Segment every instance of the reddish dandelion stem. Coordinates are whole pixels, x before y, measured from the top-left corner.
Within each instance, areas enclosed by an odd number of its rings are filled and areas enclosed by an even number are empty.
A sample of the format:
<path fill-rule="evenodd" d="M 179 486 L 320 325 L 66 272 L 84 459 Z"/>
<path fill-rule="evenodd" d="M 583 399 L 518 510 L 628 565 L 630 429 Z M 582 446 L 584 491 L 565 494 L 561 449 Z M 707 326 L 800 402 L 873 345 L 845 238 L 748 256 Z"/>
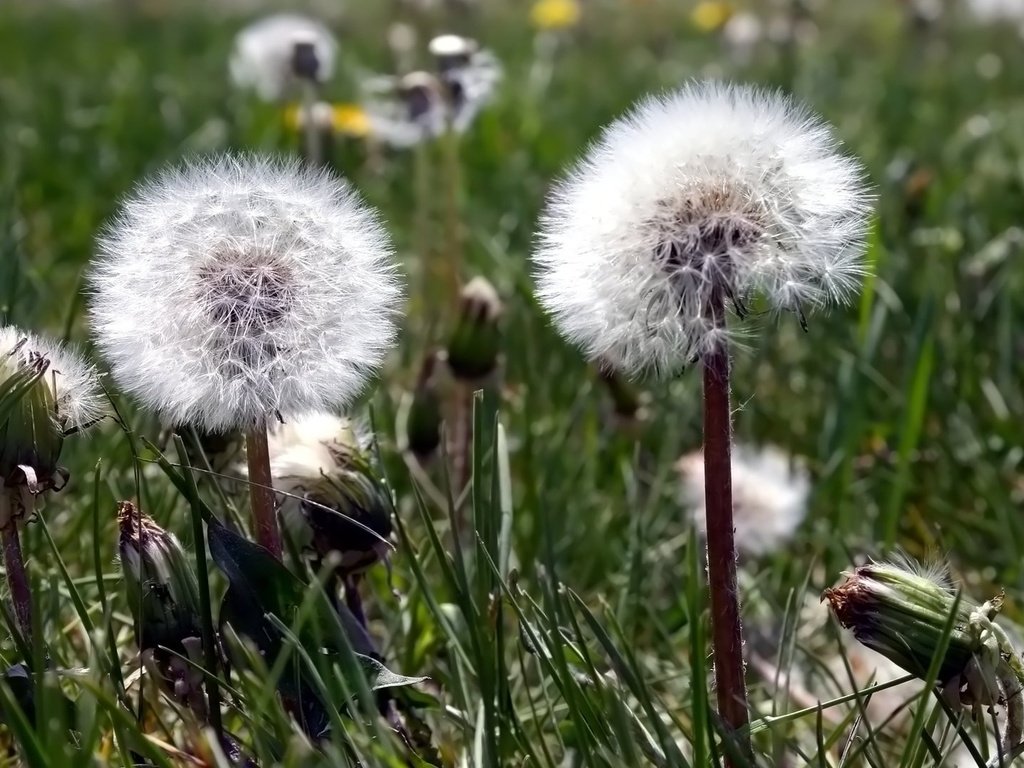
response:
<path fill-rule="evenodd" d="M 10 591 L 21 633 L 26 642 L 31 643 L 32 617 L 32 598 L 21 547 L 17 522 L 12 519 L 0 532 L 3 542 L 4 561 L 7 581 Z"/>
<path fill-rule="evenodd" d="M 742 633 L 737 578 L 737 559 L 734 535 L 731 468 L 730 364 L 727 344 L 723 339 L 712 352 L 703 356 L 704 446 L 707 547 L 707 565 L 710 593 L 715 680 L 719 711 L 724 723 L 736 732 L 748 723 L 748 709 L 744 671 Z M 709 301 L 709 315 L 714 318 L 717 327 L 723 328 L 725 323 L 724 298 L 717 293 Z M 743 744 L 740 748 L 749 751 L 749 744 Z"/>
<path fill-rule="evenodd" d="M 275 511 L 275 497 L 273 489 L 267 434 L 265 429 L 257 428 L 246 433 L 246 446 L 252 519 L 256 541 L 267 549 L 279 560 L 282 556 L 282 542 Z"/>

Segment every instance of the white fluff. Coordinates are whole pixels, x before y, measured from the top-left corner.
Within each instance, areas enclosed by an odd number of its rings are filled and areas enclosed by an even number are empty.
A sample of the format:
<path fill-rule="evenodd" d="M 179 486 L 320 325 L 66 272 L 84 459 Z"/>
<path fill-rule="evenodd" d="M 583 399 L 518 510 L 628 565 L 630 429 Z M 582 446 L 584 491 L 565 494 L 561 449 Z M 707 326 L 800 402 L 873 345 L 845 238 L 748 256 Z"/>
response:
<path fill-rule="evenodd" d="M 135 190 L 103 237 L 90 276 L 92 292 L 91 317 L 95 338 L 121 387 L 173 424 L 195 424 L 210 432 L 245 430 L 309 411 L 343 407 L 357 395 L 392 345 L 401 290 L 394 270 L 390 242 L 377 217 L 344 180 L 328 172 L 310 170 L 293 161 L 227 155 L 165 172 Z"/>
<path fill-rule="evenodd" d="M 564 336 L 582 347 L 590 358 L 605 358 L 626 373 L 670 373 L 717 347 L 726 335 L 708 316 L 707 301 L 714 292 L 724 293 L 731 304 L 762 294 L 774 308 L 798 311 L 849 297 L 863 273 L 862 253 L 869 199 L 860 164 L 837 153 L 837 142 L 828 126 L 781 95 L 752 88 L 711 83 L 693 83 L 670 95 L 645 99 L 632 112 L 609 126 L 567 179 L 558 184 L 549 198 L 534 256 L 538 297 Z"/>
<path fill-rule="evenodd" d="M 253 90 L 265 101 L 276 101 L 284 98 L 293 82 L 292 59 L 296 43 L 312 43 L 318 63 L 318 79 L 325 82 L 333 75 L 338 46 L 330 31 L 320 22 L 297 14 L 283 13 L 266 17 L 247 26 L 237 34 L 229 64 L 231 78 L 238 88 Z"/>
<path fill-rule="evenodd" d="M 46 370 L 41 379 L 50 390 L 55 406 L 54 421 L 63 433 L 73 432 L 90 426 L 104 415 L 104 397 L 96 368 L 74 351 L 57 342 L 21 330 L 13 326 L 0 327 L 0 377 L 6 379 L 23 365 L 34 365 L 46 360 Z"/>
<path fill-rule="evenodd" d="M 736 544 L 741 551 L 757 556 L 778 551 L 791 537 L 806 515 L 810 482 L 805 470 L 796 462 L 775 447 L 754 448 L 737 445 L 732 452 L 732 485 Z M 705 482 L 703 456 L 699 451 L 683 457 L 676 465 L 681 477 L 681 497 L 698 531 L 706 533 Z"/>

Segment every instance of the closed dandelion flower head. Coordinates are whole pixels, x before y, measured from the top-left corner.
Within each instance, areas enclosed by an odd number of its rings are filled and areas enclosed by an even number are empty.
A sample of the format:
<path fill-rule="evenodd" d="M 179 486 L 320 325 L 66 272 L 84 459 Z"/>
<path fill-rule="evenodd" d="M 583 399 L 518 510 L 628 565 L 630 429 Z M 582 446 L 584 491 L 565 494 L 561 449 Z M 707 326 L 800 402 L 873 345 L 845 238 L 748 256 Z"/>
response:
<path fill-rule="evenodd" d="M 211 432 L 255 428 L 280 417 L 344 405 L 360 391 L 392 345 L 401 291 L 392 265 L 390 243 L 376 216 L 341 179 L 328 172 L 307 169 L 292 161 L 227 156 L 168 171 L 134 191 L 101 241 L 90 277 L 93 295 L 91 315 L 95 338 L 121 387 L 173 424 L 193 424 Z"/>
<path fill-rule="evenodd" d="M 831 128 L 781 95 L 752 88 L 695 82 L 668 96 L 650 98 L 608 128 L 572 173 L 551 192 L 535 253 L 538 295 L 563 334 L 593 358 L 604 358 L 626 373 L 678 371 L 695 357 L 717 350 L 728 336 L 713 307 L 726 301 L 742 314 L 745 299 L 760 295 L 774 308 L 797 311 L 847 299 L 859 283 L 869 198 L 860 164 L 839 154 Z"/>
<path fill-rule="evenodd" d="M 758 449 L 746 446 L 738 446 L 734 449 L 732 463 L 732 482 L 737 548 L 754 556 L 769 554 L 781 548 L 791 537 L 806 515 L 810 481 L 805 469 L 777 448 L 768 446 Z M 706 518 L 703 456 L 699 451 L 680 458 L 676 466 L 682 482 L 681 491 L 682 501 L 691 514 L 694 524 L 701 533 L 705 532 Z"/>
<path fill-rule="evenodd" d="M 31 367 L 42 373 L 39 383 L 46 388 L 52 404 L 52 418 L 62 433 L 68 434 L 88 428 L 104 415 L 104 399 L 96 368 L 77 353 L 58 342 L 23 331 L 13 326 L 0 327 L 0 383 L 9 380 L 16 372 Z"/>
<path fill-rule="evenodd" d="M 297 77 L 304 77 L 319 82 L 329 79 L 333 73 L 337 54 L 337 42 L 326 27 L 318 21 L 296 14 L 283 13 L 264 18 L 244 28 L 236 37 L 229 65 L 231 77 L 237 87 L 254 90 L 265 101 L 277 101 L 285 96 Z"/>

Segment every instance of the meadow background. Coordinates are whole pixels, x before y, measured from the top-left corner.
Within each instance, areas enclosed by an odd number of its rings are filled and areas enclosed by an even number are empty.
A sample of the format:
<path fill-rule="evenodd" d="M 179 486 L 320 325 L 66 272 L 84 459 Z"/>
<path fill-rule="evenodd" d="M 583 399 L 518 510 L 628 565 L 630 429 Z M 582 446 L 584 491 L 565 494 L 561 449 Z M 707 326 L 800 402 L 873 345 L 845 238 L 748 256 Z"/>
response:
<path fill-rule="evenodd" d="M 332 160 L 388 221 L 411 293 L 400 348 L 358 413 L 372 422 L 404 532 L 393 562 L 395 597 L 377 568 L 367 599 L 373 633 L 393 670 L 432 678 L 417 704 L 427 743 L 415 758 L 365 717 L 346 721 L 348 747 L 316 752 L 260 694 L 259 679 L 236 682 L 243 707 L 225 717 L 262 764 L 463 765 L 706 765 L 720 759 L 707 709 L 707 624 L 700 555 L 672 464 L 700 441 L 699 378 L 640 384 L 649 397 L 646 422 L 624 430 L 596 373 L 554 333 L 532 296 L 528 253 L 547 187 L 600 130 L 639 97 L 705 75 L 783 88 L 824 115 L 867 168 L 878 198 L 868 257 L 874 271 L 858 304 L 798 323 L 755 313 L 745 348 L 734 355 L 737 441 L 775 445 L 806 460 L 814 479 L 810 511 L 790 546 L 740 563 L 748 645 L 772 667 L 819 669 L 813 659 L 840 653 L 842 632 L 827 621 L 802 629 L 803 608 L 850 565 L 899 547 L 918 557 L 940 555 L 979 600 L 1006 589 L 1005 618 L 1020 622 L 1024 577 L 1024 230 L 1024 46 L 1016 22 L 983 23 L 952 0 L 927 22 L 895 0 L 750 5 L 758 14 L 799 14 L 802 33 L 785 44 L 763 39 L 745 61 L 683 0 L 585 1 L 579 25 L 560 32 L 549 73 L 538 71 L 539 42 L 525 2 L 485 2 L 421 10 L 401 3 L 349 1 L 317 8 L 341 39 L 341 68 L 324 93 L 334 101 L 352 101 L 360 73 L 391 71 L 386 30 L 399 18 L 416 26 L 423 65 L 429 36 L 448 31 L 470 35 L 497 54 L 506 72 L 497 96 L 460 142 L 465 279 L 486 275 L 505 300 L 502 384 L 479 402 L 473 515 L 483 536 L 465 568 L 443 556 L 446 511 L 422 501 L 395 447 L 395 405 L 413 386 L 421 357 L 444 340 L 457 311 L 445 289 L 430 280 L 431 259 L 443 259 L 441 190 L 416 190 L 413 153 L 369 150 L 362 140 L 338 140 Z M 226 70 L 233 37 L 255 8 L 153 1 L 138 3 L 6 2 L 0 10 L 0 319 L 70 339 L 88 349 L 83 276 L 98 233 L 134 182 L 183 156 L 234 149 L 294 152 L 299 139 L 285 127 L 280 110 L 231 89 Z M 116 561 L 115 501 L 130 498 L 189 543 L 188 504 L 151 462 L 140 438 L 156 439 L 160 425 L 114 394 L 132 437 L 112 423 L 65 446 L 72 481 L 24 532 L 42 628 L 58 673 L 45 682 L 77 702 L 75 714 L 44 717 L 34 749 L 20 752 L 30 764 L 189 763 L 170 743 L 213 765 L 218 758 L 186 718 L 167 711 L 135 726 L 119 703 L 113 655 L 128 669 L 136 652 Z M 865 730 L 856 701 L 762 727 L 754 738 L 766 765 L 883 765 L 891 741 L 906 765 L 933 765 L 948 725 L 927 696 L 913 725 Z M 799 709 L 769 672 L 750 666 L 755 717 Z M 819 690 L 807 671 L 803 691 L 823 701 L 857 687 L 841 674 Z M 5 640 L 0 657 L 13 663 L 17 649 Z"/>

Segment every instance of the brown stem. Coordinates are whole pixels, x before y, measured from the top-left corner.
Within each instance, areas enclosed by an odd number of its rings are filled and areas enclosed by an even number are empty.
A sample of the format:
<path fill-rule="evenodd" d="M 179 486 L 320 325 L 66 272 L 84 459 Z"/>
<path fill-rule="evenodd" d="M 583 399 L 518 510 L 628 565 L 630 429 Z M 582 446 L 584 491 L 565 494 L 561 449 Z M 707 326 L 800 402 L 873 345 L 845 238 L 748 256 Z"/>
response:
<path fill-rule="evenodd" d="M 252 519 L 257 542 L 266 548 L 279 560 L 282 556 L 282 542 L 275 511 L 275 495 L 273 490 L 267 434 L 265 428 L 256 428 L 246 433 L 246 446 Z"/>
<path fill-rule="evenodd" d="M 737 557 L 734 534 L 731 469 L 730 365 L 727 345 L 724 340 L 703 357 L 704 441 L 703 447 L 707 528 L 707 565 L 710 593 L 715 680 L 719 712 L 725 724 L 734 730 L 741 730 L 748 722 L 748 708 L 744 672 L 743 647 L 737 578 Z M 708 301 L 707 312 L 720 330 L 725 324 L 724 296 L 716 291 Z M 744 751 L 749 752 L 749 741 L 738 744 Z"/>
<path fill-rule="evenodd" d="M 12 519 L 2 530 L 3 548 L 6 577 L 14 605 L 16 615 L 23 638 L 31 646 L 32 614 L 32 597 L 20 543 L 17 521 Z"/>

